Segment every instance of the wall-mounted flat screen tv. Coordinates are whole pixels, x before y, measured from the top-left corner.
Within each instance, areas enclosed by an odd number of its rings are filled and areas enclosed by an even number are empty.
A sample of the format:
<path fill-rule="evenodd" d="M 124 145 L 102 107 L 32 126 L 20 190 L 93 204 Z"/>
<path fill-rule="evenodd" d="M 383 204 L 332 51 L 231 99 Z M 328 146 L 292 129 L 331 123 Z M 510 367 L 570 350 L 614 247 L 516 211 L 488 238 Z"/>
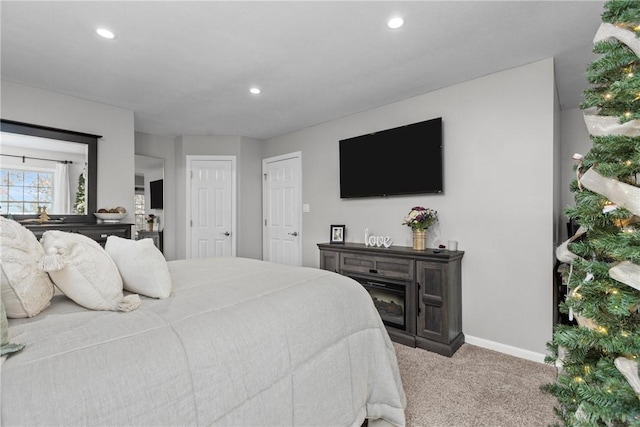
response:
<path fill-rule="evenodd" d="M 340 171 L 340 198 L 349 198 L 432 193 L 443 193 L 443 153 L 442 118 L 434 119 L 346 139 L 339 141 Z"/>
<path fill-rule="evenodd" d="M 163 180 L 158 180 L 149 182 L 150 188 L 150 209 L 163 209 Z"/>

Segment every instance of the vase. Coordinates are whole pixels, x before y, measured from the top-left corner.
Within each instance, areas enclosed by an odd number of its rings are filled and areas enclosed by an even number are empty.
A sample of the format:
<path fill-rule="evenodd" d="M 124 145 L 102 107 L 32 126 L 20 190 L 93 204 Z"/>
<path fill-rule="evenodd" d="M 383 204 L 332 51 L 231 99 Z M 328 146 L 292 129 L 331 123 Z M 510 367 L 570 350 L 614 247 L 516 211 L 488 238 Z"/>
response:
<path fill-rule="evenodd" d="M 421 250 L 421 251 L 426 249 L 426 230 L 413 230 L 413 249 L 416 250 Z"/>
<path fill-rule="evenodd" d="M 147 223 L 147 231 L 153 231 L 153 223 Z"/>

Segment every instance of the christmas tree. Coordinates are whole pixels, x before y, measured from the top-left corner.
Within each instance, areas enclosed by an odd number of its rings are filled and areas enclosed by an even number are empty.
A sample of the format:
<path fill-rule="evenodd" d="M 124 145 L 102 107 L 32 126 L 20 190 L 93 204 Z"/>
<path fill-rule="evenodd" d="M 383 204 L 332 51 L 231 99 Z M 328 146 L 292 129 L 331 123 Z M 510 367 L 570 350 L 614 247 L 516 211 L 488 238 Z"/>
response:
<path fill-rule="evenodd" d="M 78 184 L 76 195 L 76 198 L 74 206 L 76 214 L 81 215 L 85 214 L 86 205 L 85 198 L 85 181 L 84 172 L 79 175 Z"/>
<path fill-rule="evenodd" d="M 578 324 L 556 326 L 552 340 L 548 345 L 551 354 L 546 360 L 559 368 L 556 383 L 544 385 L 544 390 L 554 395 L 559 403 L 556 412 L 565 425 L 640 426 L 640 380 L 637 375 L 640 352 L 640 187 L 638 179 L 640 172 L 640 0 L 613 0 L 605 4 L 601 25 L 594 39 L 594 53 L 600 55 L 587 68 L 587 78 L 591 86 L 584 94 L 584 101 L 581 105 L 593 146 L 585 156 L 576 154 L 576 179 L 572 184 L 576 205 L 565 210 L 566 215 L 580 226 L 575 235 L 557 249 L 558 259 L 568 265 L 563 278 L 568 287 L 567 297 L 559 308 Z"/>

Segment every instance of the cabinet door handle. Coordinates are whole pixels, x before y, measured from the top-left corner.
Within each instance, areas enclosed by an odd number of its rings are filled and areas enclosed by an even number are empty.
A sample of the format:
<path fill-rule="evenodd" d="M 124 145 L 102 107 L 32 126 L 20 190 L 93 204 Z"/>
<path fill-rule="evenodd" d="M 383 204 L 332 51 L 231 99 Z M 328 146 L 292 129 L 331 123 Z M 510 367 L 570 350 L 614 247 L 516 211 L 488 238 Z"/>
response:
<path fill-rule="evenodd" d="M 378 273 L 377 269 L 369 269 L 369 272 L 373 274 L 377 274 Z"/>

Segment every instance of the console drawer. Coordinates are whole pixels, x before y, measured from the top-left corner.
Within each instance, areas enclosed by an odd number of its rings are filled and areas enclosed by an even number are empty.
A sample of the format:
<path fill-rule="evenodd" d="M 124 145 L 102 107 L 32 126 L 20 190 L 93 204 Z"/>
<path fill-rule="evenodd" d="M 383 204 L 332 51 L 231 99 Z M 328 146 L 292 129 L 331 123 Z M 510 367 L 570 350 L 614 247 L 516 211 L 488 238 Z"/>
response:
<path fill-rule="evenodd" d="M 73 231 L 84 235 L 98 242 L 103 246 L 106 242 L 108 236 L 112 235 L 124 238 L 129 238 L 130 234 L 130 225 L 125 227 L 96 228 L 80 229 Z"/>
<path fill-rule="evenodd" d="M 414 278 L 415 261 L 410 259 L 387 257 L 381 257 L 366 255 L 346 253 L 342 253 L 340 257 L 340 270 L 342 274 L 354 273 L 359 274 L 373 275 L 382 277 L 412 281 Z"/>

